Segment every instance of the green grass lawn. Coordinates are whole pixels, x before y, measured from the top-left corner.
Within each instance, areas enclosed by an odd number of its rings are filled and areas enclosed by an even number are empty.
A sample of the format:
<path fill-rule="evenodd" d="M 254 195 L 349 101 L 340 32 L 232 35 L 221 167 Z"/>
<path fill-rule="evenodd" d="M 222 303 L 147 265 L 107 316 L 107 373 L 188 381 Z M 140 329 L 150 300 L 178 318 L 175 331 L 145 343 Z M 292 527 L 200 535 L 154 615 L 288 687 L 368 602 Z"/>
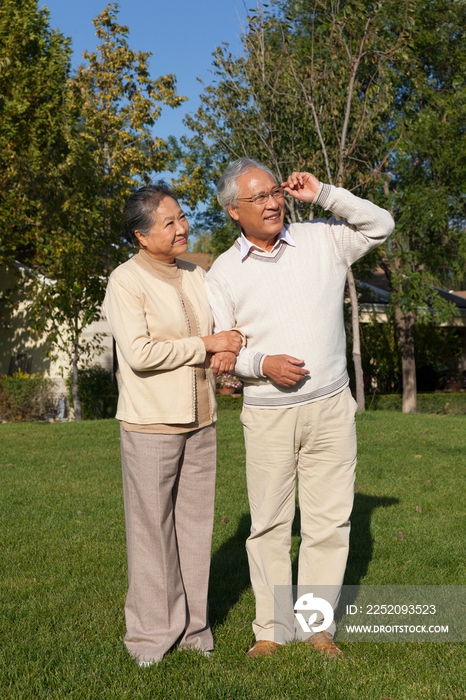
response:
<path fill-rule="evenodd" d="M 251 623 L 255 612 L 244 547 L 249 525 L 244 469 L 244 452 L 238 410 L 222 409 L 219 421 L 219 465 L 211 583 L 210 608 L 216 647 L 211 659 L 189 651 L 169 653 L 159 665 L 141 670 L 130 659 L 123 645 L 124 625 L 123 607 L 126 588 L 126 557 L 117 424 L 116 420 L 63 424 L 9 424 L 0 426 L 0 496 L 1 586 L 0 699 L 135 699 L 348 700 L 456 700 L 466 697 L 466 663 L 463 643 L 345 643 L 345 658 L 330 661 L 302 644 L 288 644 L 277 656 L 250 661 L 244 654 L 253 641 Z M 359 455 L 350 559 L 346 579 L 347 584 L 465 584 L 465 504 L 466 416 L 407 415 L 385 412 L 369 412 L 358 417 Z M 298 544 L 297 533 L 292 543 L 295 557 Z"/>

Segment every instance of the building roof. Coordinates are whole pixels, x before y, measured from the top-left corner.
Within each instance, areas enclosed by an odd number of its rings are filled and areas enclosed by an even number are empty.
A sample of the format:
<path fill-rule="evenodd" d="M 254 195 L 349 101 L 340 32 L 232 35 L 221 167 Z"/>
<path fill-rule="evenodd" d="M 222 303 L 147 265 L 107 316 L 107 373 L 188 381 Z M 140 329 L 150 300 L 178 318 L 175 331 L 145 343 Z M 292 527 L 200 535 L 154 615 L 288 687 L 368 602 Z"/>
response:
<path fill-rule="evenodd" d="M 199 253 L 187 252 L 178 256 L 178 258 L 185 261 L 190 262 L 201 267 L 207 272 L 213 264 L 214 258 L 213 254 L 205 253 Z"/>
<path fill-rule="evenodd" d="M 357 280 L 358 289 L 360 293 L 360 299 L 362 303 L 369 302 L 374 302 L 384 304 L 388 304 L 390 300 L 390 293 L 387 279 L 384 272 L 381 268 L 377 268 L 371 277 L 368 281 L 361 281 Z M 466 291 L 448 291 L 435 286 L 433 287 L 442 298 L 449 302 L 455 304 L 458 309 L 466 309 Z"/>

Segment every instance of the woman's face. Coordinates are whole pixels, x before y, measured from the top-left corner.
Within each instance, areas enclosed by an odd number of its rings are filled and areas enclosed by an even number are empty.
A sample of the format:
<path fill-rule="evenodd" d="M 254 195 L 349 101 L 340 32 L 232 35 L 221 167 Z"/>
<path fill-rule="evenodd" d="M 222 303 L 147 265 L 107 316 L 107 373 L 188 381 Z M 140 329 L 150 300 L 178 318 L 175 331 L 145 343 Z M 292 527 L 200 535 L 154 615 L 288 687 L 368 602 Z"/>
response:
<path fill-rule="evenodd" d="M 184 213 L 177 202 L 169 196 L 162 198 L 155 213 L 155 220 L 147 236 L 145 236 L 136 230 L 135 234 L 139 241 L 141 247 L 150 257 L 161 262 L 168 263 L 172 263 L 176 256 L 186 252 L 188 245 L 189 224 Z"/>

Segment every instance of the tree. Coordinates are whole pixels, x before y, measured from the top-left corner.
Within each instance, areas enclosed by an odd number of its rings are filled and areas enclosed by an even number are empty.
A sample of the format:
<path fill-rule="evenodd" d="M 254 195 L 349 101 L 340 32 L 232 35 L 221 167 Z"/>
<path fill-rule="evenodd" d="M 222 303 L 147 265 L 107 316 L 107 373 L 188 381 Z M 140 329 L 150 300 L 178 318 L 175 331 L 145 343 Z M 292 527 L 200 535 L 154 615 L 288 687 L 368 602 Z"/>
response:
<path fill-rule="evenodd" d="M 93 348 L 83 341 L 83 328 L 99 317 L 107 279 L 112 269 L 127 256 L 128 249 L 122 238 L 122 211 L 124 202 L 135 187 L 149 182 L 154 171 L 167 169 L 171 163 L 170 147 L 167 142 L 153 136 L 151 130 L 160 113 L 162 103 L 176 108 L 185 98 L 176 95 L 174 75 L 165 75 L 154 81 L 150 78 L 148 64 L 149 53 L 131 51 L 127 42 L 128 28 L 117 23 L 117 5 L 111 2 L 94 21 L 99 42 L 96 51 L 83 53 L 86 61 L 68 81 L 66 160 L 60 168 L 55 217 L 51 221 L 35 261 L 36 269 L 53 283 L 38 278 L 32 310 L 35 329 L 46 333 L 56 349 L 63 351 L 70 359 L 75 419 L 81 418 L 78 384 L 78 364 Z M 99 341 L 97 337 L 92 346 L 99 348 Z"/>
<path fill-rule="evenodd" d="M 417 0 L 413 5 L 411 38 L 407 46 L 409 70 L 405 74 L 394 102 L 393 138 L 399 142 L 389 163 L 390 181 L 385 183 L 386 204 L 392 207 L 396 222 L 396 228 L 390 244 L 382 251 L 381 264 L 390 285 L 393 313 L 401 350 L 403 386 L 403 412 L 416 412 L 415 324 L 447 321 L 453 310 L 434 289 L 435 282 L 447 279 L 453 273 L 464 280 L 466 268 L 466 201 L 464 196 L 466 176 L 466 61 L 464 48 L 466 43 L 466 8 L 464 3 L 452 3 L 445 0 Z"/>
<path fill-rule="evenodd" d="M 66 98 L 66 87 L 70 65 L 70 42 L 58 31 L 50 29 L 47 8 L 38 9 L 36 0 L 3 0 L 0 6 L 0 118 L 2 126 L 0 134 L 0 264 L 17 259 L 26 264 L 31 264 L 53 211 L 57 168 L 64 160 L 66 148 L 64 110 Z"/>
<path fill-rule="evenodd" d="M 271 5 L 260 5 L 250 15 L 243 39 L 244 56 L 233 57 L 223 45 L 214 53 L 214 82 L 205 88 L 200 109 L 187 123 L 195 135 L 185 143 L 184 170 L 180 183 L 191 203 L 210 201 L 207 211 L 216 216 L 213 183 L 228 160 L 247 154 L 268 164 L 281 177 L 292 169 L 312 170 L 320 179 L 344 186 L 391 209 L 396 221 L 395 233 L 386 245 L 357 264 L 358 277 L 381 263 L 387 275 L 392 293 L 392 308 L 402 355 L 403 411 L 415 410 L 414 324 L 445 321 L 452 312 L 431 284 L 453 274 L 464 280 L 466 255 L 464 182 L 465 64 L 465 3 L 442 0 L 386 0 L 367 3 L 360 0 L 272 0 Z M 351 271 L 348 284 L 352 300 L 353 357 L 356 369 L 359 408 L 364 407 L 360 358 L 357 296 Z M 294 221 L 313 214 L 288 202 L 287 221 Z M 232 240 L 222 230 L 222 244 Z"/>
<path fill-rule="evenodd" d="M 212 209 L 212 190 L 208 185 L 227 161 L 243 155 L 255 158 L 269 165 L 283 181 L 292 170 L 311 170 L 323 181 L 357 190 L 361 196 L 377 187 L 393 147 L 387 140 L 384 132 L 388 127 L 396 86 L 392 75 L 394 66 L 400 67 L 404 59 L 407 12 L 394 0 L 367 4 L 361 1 L 335 3 L 328 0 L 304 0 L 300 2 L 275 2 L 270 10 L 260 3 L 248 19 L 248 27 L 243 37 L 244 56 L 235 59 L 223 46 L 214 53 L 214 74 L 217 81 L 204 90 L 201 108 L 187 123 L 194 133 L 184 157 L 185 172 L 179 183 L 193 203 L 198 199 L 210 199 Z M 358 303 L 352 270 L 347 274 L 353 312 L 352 321 L 358 407 L 364 410 L 364 392 L 359 339 Z M 288 222 L 312 216 L 313 212 L 291 200 L 286 202 Z"/>

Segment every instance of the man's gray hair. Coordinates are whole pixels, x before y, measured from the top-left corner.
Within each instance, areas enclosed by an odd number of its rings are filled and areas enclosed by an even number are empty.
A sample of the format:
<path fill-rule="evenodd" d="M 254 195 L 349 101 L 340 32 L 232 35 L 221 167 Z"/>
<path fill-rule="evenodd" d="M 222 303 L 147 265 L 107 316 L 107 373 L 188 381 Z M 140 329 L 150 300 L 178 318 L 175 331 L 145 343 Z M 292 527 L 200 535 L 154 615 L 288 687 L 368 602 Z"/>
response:
<path fill-rule="evenodd" d="M 235 206 L 238 204 L 238 189 L 236 181 L 242 175 L 252 169 L 260 169 L 268 173 L 275 180 L 277 179 L 268 167 L 254 160 L 247 158 L 239 158 L 228 166 L 218 182 L 217 187 L 218 192 L 217 199 L 220 205 L 227 214 L 228 212 L 227 208 L 229 204 Z"/>

